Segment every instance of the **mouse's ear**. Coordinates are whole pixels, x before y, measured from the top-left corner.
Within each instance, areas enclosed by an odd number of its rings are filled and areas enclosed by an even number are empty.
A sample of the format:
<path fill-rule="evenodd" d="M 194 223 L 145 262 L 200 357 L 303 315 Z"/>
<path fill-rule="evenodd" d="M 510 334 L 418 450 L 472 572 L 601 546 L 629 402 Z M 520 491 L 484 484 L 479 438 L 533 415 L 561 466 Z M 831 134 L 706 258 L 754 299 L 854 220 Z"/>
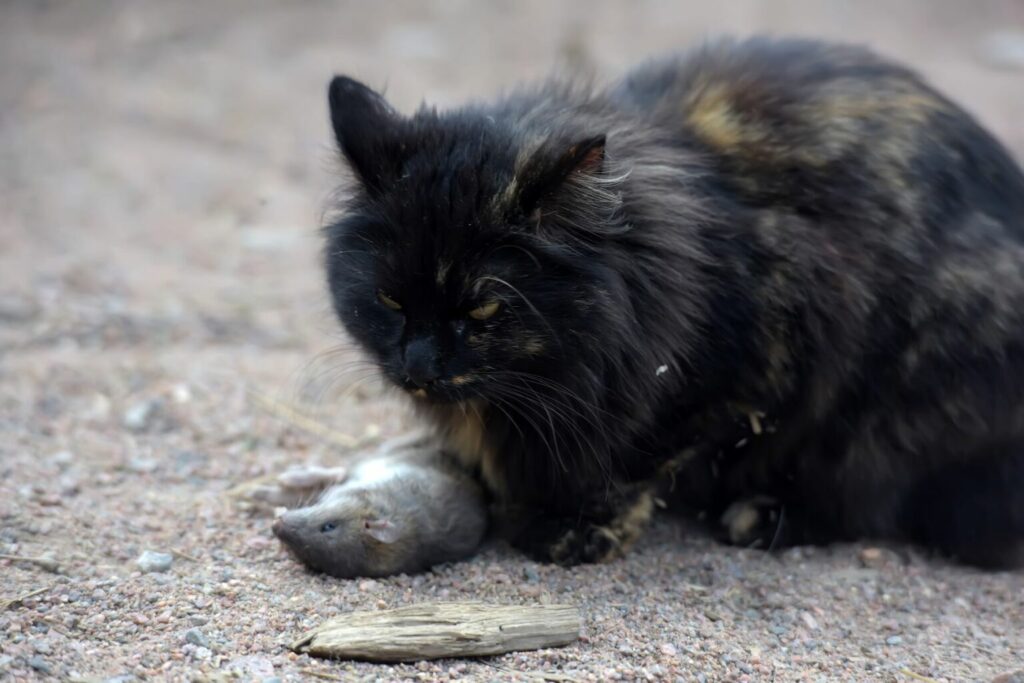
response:
<path fill-rule="evenodd" d="M 364 521 L 364 530 L 369 536 L 382 543 L 389 544 L 393 543 L 398 540 L 399 530 L 397 526 L 391 520 L 383 518 L 373 518 Z"/>
<path fill-rule="evenodd" d="M 351 168 L 370 192 L 378 192 L 394 180 L 407 154 L 407 147 L 401 139 L 405 129 L 403 117 L 388 104 L 384 97 L 360 82 L 346 76 L 335 76 L 330 83 L 328 93 L 331 122 L 339 148 Z"/>

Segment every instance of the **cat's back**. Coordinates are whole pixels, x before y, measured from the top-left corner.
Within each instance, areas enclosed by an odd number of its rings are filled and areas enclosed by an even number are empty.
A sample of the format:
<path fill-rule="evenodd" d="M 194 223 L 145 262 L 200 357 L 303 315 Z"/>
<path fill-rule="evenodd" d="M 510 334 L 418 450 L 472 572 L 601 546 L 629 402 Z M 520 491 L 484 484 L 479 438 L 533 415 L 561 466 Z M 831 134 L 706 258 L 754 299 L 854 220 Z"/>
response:
<path fill-rule="evenodd" d="M 704 155 L 727 187 L 749 205 L 774 207 L 819 217 L 855 214 L 878 224 L 898 217 L 917 227 L 951 226 L 950 216 L 979 212 L 1008 228 L 1019 240 L 1024 238 L 1024 175 L 1005 149 L 964 111 L 910 70 L 862 48 L 811 41 L 756 38 L 743 41 L 718 41 L 685 55 L 650 63 L 635 70 L 609 91 L 610 98 L 635 117 L 673 135 L 678 142 Z"/>

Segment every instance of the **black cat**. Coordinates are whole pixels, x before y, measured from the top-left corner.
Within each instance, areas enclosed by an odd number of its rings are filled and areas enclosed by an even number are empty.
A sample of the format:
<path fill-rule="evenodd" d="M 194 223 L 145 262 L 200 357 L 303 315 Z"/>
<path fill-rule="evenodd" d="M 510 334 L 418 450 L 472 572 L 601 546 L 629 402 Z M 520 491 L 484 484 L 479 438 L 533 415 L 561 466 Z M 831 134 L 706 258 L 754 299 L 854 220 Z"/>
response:
<path fill-rule="evenodd" d="M 1019 563 L 1024 551 L 1024 174 L 1001 146 L 966 113 L 908 71 L 863 49 L 812 42 L 755 39 L 713 44 L 687 56 L 643 66 L 609 89 L 551 83 L 445 113 L 425 108 L 408 118 L 397 113 L 377 94 L 354 80 L 337 76 L 328 90 L 332 122 L 340 149 L 358 181 L 327 236 L 326 262 L 335 309 L 345 328 L 413 402 L 521 525 L 514 542 L 536 556 L 567 564 L 613 557 L 635 539 L 652 513 L 654 483 L 670 478 L 681 502 L 722 522 L 730 542 L 771 546 L 867 536 L 910 540 L 982 565 Z"/>

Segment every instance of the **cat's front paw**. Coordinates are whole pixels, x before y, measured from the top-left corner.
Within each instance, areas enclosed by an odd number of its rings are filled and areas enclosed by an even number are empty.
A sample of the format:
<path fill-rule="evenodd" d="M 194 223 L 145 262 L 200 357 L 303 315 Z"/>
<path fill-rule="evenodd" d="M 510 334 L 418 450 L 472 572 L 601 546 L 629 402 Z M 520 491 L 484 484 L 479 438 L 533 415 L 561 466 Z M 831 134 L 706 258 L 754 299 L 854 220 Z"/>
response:
<path fill-rule="evenodd" d="M 655 507 L 653 495 L 644 487 L 639 487 L 626 494 L 588 505 L 584 514 L 570 517 L 542 517 L 526 524 L 512 543 L 535 559 L 567 566 L 586 563 L 598 563 L 621 557 L 642 534 L 651 519 Z"/>
<path fill-rule="evenodd" d="M 621 541 L 612 530 L 607 527 L 585 522 L 581 524 L 575 519 L 561 519 L 557 520 L 545 520 L 532 526 L 530 530 L 521 536 L 515 544 L 532 558 L 538 561 L 555 563 L 564 566 L 569 566 L 606 561 L 621 555 L 623 546 Z"/>

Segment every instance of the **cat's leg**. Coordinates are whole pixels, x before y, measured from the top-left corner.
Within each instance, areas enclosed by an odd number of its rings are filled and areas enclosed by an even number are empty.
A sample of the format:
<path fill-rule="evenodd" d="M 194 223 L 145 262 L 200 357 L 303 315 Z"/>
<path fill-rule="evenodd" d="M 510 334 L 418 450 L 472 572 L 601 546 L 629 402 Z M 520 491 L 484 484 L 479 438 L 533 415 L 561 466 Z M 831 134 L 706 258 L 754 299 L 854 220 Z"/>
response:
<path fill-rule="evenodd" d="M 712 535 L 719 541 L 736 546 L 774 550 L 802 544 L 821 544 L 840 539 L 843 535 L 834 523 L 834 509 L 820 506 L 818 497 L 800 495 L 792 477 L 786 474 L 785 457 L 766 442 L 738 449 L 707 448 L 685 459 L 672 474 L 672 502 L 709 523 Z M 816 472 L 813 477 L 819 488 L 830 489 L 832 472 Z"/>
<path fill-rule="evenodd" d="M 804 544 L 821 544 L 858 538 L 874 538 L 912 542 L 967 563 L 985 567 L 1012 567 L 1024 565 L 1024 445 L 1019 438 L 994 439 L 924 436 L 924 431 L 914 430 L 920 437 L 911 452 L 884 439 L 885 430 L 880 428 L 855 436 L 839 458 L 824 457 L 813 450 L 802 451 L 801 476 L 767 478 L 750 465 L 758 461 L 740 462 L 732 472 L 732 498 L 719 518 L 721 540 L 735 545 L 772 549 Z M 971 440 L 977 440 L 972 452 L 963 450 Z"/>
<path fill-rule="evenodd" d="M 1003 449 L 989 449 L 983 454 L 952 463 L 927 474 L 913 485 L 902 506 L 901 522 L 909 540 L 938 550 L 961 561 L 988 568 L 1006 568 L 1024 566 L 1024 444 L 1015 443 Z"/>

